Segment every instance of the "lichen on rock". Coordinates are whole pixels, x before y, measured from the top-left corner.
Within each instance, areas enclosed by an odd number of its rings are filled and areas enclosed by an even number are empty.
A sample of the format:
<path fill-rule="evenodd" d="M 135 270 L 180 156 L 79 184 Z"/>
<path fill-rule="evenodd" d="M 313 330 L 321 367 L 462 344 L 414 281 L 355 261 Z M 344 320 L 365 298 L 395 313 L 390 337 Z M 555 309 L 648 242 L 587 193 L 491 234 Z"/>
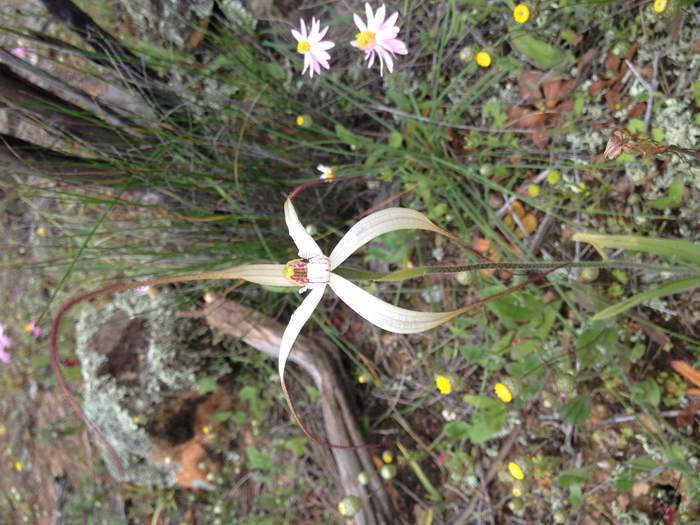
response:
<path fill-rule="evenodd" d="M 76 351 L 81 363 L 84 383 L 84 408 L 87 415 L 102 431 L 123 462 L 124 474 L 120 475 L 109 454 L 103 454 L 112 474 L 124 481 L 152 487 L 167 487 L 176 485 L 178 474 L 177 449 L 195 436 L 195 415 L 198 406 L 209 398 L 196 389 L 196 378 L 204 374 L 217 379 L 229 372 L 230 368 L 216 360 L 217 352 L 212 347 L 208 330 L 197 320 L 177 318 L 178 305 L 173 293 L 160 293 L 153 297 L 131 293 L 117 294 L 108 305 L 102 308 L 91 306 L 84 309 L 77 324 Z"/>

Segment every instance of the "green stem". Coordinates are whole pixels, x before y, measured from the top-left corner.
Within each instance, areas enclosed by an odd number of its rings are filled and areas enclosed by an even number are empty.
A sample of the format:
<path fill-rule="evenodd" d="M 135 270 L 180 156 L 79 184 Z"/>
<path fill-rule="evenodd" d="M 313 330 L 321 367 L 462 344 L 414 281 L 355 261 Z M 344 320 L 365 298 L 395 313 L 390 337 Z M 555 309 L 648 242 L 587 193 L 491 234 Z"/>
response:
<path fill-rule="evenodd" d="M 529 262 L 515 261 L 503 261 L 501 262 L 483 262 L 460 265 L 440 266 L 425 266 L 398 270 L 390 272 L 372 272 L 350 268 L 337 268 L 335 272 L 349 279 L 364 281 L 399 281 L 431 275 L 447 274 L 492 269 L 506 269 L 531 271 L 542 270 L 550 270 L 560 268 L 601 268 L 606 269 L 617 268 L 649 270 L 659 272 L 681 273 L 695 275 L 700 274 L 700 270 L 692 267 L 672 266 L 659 266 L 627 261 L 586 262 L 562 261 Z"/>

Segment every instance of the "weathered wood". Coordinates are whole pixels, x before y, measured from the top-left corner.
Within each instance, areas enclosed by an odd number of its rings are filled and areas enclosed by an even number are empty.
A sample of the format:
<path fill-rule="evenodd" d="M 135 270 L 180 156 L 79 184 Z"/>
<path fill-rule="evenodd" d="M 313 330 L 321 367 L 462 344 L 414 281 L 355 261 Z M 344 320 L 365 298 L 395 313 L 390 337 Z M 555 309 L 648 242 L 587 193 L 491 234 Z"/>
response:
<path fill-rule="evenodd" d="M 326 437 L 330 442 L 360 446 L 365 445 L 361 435 L 340 378 L 328 354 L 310 339 L 300 336 L 296 341 L 290 359 L 310 375 L 320 393 Z M 360 496 L 364 504 L 355 520 L 358 525 L 380 525 L 399 522 L 398 513 L 394 511 L 366 448 L 350 449 L 333 448 L 332 452 L 338 468 L 341 486 L 346 495 Z M 201 313 L 213 331 L 239 338 L 259 350 L 277 359 L 284 326 L 276 321 L 250 308 L 235 302 L 212 298 Z M 371 477 L 369 487 L 361 486 L 357 475 L 364 470 Z"/>

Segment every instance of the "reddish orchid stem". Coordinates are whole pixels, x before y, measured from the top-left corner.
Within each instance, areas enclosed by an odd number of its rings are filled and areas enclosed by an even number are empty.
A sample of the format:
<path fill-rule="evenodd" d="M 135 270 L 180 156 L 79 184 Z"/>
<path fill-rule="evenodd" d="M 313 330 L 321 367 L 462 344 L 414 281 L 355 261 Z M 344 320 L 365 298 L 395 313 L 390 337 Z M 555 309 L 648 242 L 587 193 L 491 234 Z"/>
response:
<path fill-rule="evenodd" d="M 176 277 L 167 277 L 150 279 L 131 283 L 120 282 L 112 283 L 95 290 L 78 295 L 62 305 L 55 318 L 52 326 L 50 342 L 51 346 L 51 366 L 56 378 L 57 384 L 65 400 L 90 430 L 100 439 L 107 449 L 122 477 L 125 475 L 124 464 L 118 453 L 102 431 L 88 416 L 76 398 L 71 392 L 67 384 L 60 360 L 58 345 L 58 338 L 61 321 L 73 307 L 85 301 L 92 300 L 102 295 L 120 292 L 145 286 L 154 286 L 179 282 L 199 280 L 203 279 L 202 275 L 193 274 Z M 209 275 L 216 275 L 216 272 L 209 272 Z"/>

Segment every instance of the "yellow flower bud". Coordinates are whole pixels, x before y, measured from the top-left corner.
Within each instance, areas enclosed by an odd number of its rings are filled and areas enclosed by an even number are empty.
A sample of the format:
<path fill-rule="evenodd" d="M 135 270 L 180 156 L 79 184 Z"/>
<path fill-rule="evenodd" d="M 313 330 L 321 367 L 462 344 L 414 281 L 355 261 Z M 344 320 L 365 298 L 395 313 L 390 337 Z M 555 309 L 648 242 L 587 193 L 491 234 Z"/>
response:
<path fill-rule="evenodd" d="M 525 476 L 523 471 L 521 467 L 517 464 L 511 461 L 508 465 L 509 473 L 510 471 L 511 476 L 517 480 L 522 480 Z"/>
<path fill-rule="evenodd" d="M 487 51 L 483 50 L 476 54 L 475 59 L 478 65 L 484 68 L 488 68 L 491 65 L 492 59 L 490 55 Z"/>
<path fill-rule="evenodd" d="M 436 375 L 435 380 L 435 384 L 440 393 L 444 395 L 449 395 L 452 391 L 452 386 L 451 382 L 449 378 L 443 375 Z"/>
<path fill-rule="evenodd" d="M 520 3 L 515 7 L 513 12 L 513 16 L 516 22 L 520 24 L 524 24 L 529 19 L 530 13 L 529 7 L 525 4 Z"/>
<path fill-rule="evenodd" d="M 512 393 L 507 385 L 501 383 L 497 383 L 494 387 L 494 391 L 501 401 L 505 403 L 510 403 L 513 398 Z"/>

